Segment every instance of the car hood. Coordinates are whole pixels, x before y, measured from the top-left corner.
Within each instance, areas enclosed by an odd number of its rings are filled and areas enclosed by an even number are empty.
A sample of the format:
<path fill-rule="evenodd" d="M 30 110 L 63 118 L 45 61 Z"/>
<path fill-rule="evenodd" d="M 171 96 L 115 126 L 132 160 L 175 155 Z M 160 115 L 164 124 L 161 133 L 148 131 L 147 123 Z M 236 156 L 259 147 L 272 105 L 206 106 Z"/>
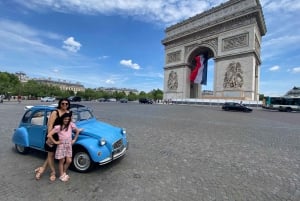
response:
<path fill-rule="evenodd" d="M 103 138 L 108 141 L 112 143 L 119 139 L 120 138 L 122 134 L 121 133 L 122 129 L 118 127 L 99 121 L 94 118 L 95 119 L 92 119 L 76 122 L 76 126 L 79 128 L 83 128 L 84 129 L 80 135 L 85 135 L 90 136 L 96 138 Z"/>

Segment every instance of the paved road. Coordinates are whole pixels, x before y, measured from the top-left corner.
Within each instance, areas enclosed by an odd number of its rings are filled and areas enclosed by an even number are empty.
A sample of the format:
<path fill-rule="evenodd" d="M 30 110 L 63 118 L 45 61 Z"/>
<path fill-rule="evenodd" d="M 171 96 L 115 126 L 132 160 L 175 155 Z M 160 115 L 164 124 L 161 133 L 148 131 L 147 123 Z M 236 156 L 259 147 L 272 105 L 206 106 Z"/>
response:
<path fill-rule="evenodd" d="M 90 173 L 84 174 L 70 172 L 71 180 L 67 183 L 63 183 L 57 180 L 53 184 L 48 180 L 49 173 L 45 174 L 39 182 L 34 179 L 33 169 L 42 163 L 46 155 L 35 151 L 27 155 L 21 155 L 15 152 L 11 137 L 13 130 L 17 125 L 24 111 L 22 107 L 38 102 L 24 102 L 20 104 L 13 102 L 0 104 L 0 131 L 1 135 L 0 156 L 0 173 L 1 179 L 0 200 L 9 200 L 16 201 L 20 200 L 47 201 L 66 200 L 137 201 L 254 201 L 300 201 L 300 113 L 289 113 L 265 111 L 257 108 L 251 113 L 227 112 L 221 111 L 219 107 L 188 106 L 176 105 L 148 105 L 132 103 L 98 103 L 86 102 L 94 111 L 96 117 L 110 123 L 127 129 L 130 146 L 126 157 L 105 166 L 98 167 Z"/>

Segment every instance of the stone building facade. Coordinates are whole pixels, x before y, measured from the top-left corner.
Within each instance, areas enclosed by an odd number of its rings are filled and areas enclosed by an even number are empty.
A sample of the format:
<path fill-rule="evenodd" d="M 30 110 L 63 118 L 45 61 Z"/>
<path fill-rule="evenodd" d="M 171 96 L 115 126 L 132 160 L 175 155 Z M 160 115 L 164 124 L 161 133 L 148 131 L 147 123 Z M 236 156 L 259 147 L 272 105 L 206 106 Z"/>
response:
<path fill-rule="evenodd" d="M 49 79 L 37 79 L 36 77 L 35 81 L 42 84 L 48 84 L 46 85 L 56 86 L 60 88 L 60 90 L 67 91 L 73 91 L 75 95 L 76 94 L 79 92 L 84 92 L 85 90 L 84 86 L 82 84 L 78 83 L 73 83 L 65 81 L 57 81 Z"/>

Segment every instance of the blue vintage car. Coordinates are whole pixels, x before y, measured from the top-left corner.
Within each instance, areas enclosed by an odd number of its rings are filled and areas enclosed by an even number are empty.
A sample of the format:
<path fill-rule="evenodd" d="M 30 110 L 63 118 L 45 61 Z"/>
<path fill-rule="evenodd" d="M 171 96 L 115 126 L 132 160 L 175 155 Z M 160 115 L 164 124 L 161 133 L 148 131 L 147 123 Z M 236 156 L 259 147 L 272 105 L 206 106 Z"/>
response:
<path fill-rule="evenodd" d="M 125 129 L 113 126 L 107 123 L 102 122 L 96 119 L 93 115 L 91 109 L 79 104 L 71 104 L 71 111 L 73 112 L 72 121 L 76 124 L 78 128 L 82 128 L 84 129 L 80 134 L 76 142 L 73 146 L 73 160 L 70 168 L 78 172 L 87 172 L 91 170 L 95 164 L 103 165 L 121 157 L 127 152 L 128 144 Z M 56 109 L 55 105 L 30 106 L 25 107 L 25 113 L 22 118 L 18 128 L 16 128 L 13 134 L 12 140 L 18 153 L 25 154 L 31 149 L 34 149 L 44 151 L 44 144 L 47 133 L 47 121 L 52 111 Z"/>

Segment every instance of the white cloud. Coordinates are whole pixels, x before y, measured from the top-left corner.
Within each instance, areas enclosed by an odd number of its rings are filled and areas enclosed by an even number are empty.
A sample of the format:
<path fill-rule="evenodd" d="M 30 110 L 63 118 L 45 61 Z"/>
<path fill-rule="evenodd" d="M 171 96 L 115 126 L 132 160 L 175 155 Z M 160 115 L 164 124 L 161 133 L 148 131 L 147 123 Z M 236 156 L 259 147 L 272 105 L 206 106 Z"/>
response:
<path fill-rule="evenodd" d="M 59 73 L 59 69 L 55 68 L 53 70 L 54 73 Z"/>
<path fill-rule="evenodd" d="M 277 66 L 274 66 L 270 68 L 269 67 L 269 71 L 277 71 L 281 68 L 280 67 L 276 65 Z"/>
<path fill-rule="evenodd" d="M 127 15 L 131 16 L 136 19 L 140 20 L 149 21 L 162 22 L 166 24 L 173 24 L 202 12 L 218 5 L 228 0 L 208 0 L 204 1 L 194 0 L 133 0 L 130 1 L 126 0 L 100 0 L 102 1 L 94 0 L 64 0 L 66 1 L 58 0 L 28 0 L 26 1 L 14 0 L 30 9 L 35 10 L 38 12 L 44 11 L 46 13 L 49 8 L 59 12 L 76 12 L 86 14 L 114 14 Z"/>
<path fill-rule="evenodd" d="M 64 44 L 62 47 L 65 49 L 69 50 L 67 51 L 75 52 L 75 53 L 79 51 L 82 45 L 78 42 L 74 40 L 74 37 L 70 37 L 68 38 L 63 42 Z"/>
<path fill-rule="evenodd" d="M 53 55 L 62 57 L 66 56 L 64 52 L 54 47 L 47 44 L 48 40 L 55 40 L 63 38 L 56 33 L 48 32 L 36 29 L 35 29 L 17 21 L 13 21 L 4 19 L 0 19 L 0 28 L 1 26 L 0 35 L 1 41 L 0 45 L 0 49 L 4 50 L 9 51 L 13 50 L 13 52 L 26 52 L 26 54 L 40 53 L 41 54 Z M 27 50 L 30 49 L 30 51 Z"/>
<path fill-rule="evenodd" d="M 133 69 L 138 70 L 140 69 L 140 66 L 137 64 L 136 63 L 132 63 L 132 60 L 122 60 L 121 59 L 120 64 Z"/>
<path fill-rule="evenodd" d="M 300 67 L 296 67 L 292 69 L 292 72 L 295 73 L 300 73 Z"/>
<path fill-rule="evenodd" d="M 97 58 L 101 60 L 109 58 L 109 56 L 103 55 L 104 56 L 100 56 Z"/>
<path fill-rule="evenodd" d="M 261 3 L 264 9 L 272 11 L 276 11 L 280 10 L 287 11 L 293 11 L 300 10 L 300 4 L 299 0 L 275 0 L 277 1 L 271 0 L 261 0 Z"/>
<path fill-rule="evenodd" d="M 109 79 L 104 82 L 107 84 L 115 84 L 115 81 L 110 79 Z"/>

